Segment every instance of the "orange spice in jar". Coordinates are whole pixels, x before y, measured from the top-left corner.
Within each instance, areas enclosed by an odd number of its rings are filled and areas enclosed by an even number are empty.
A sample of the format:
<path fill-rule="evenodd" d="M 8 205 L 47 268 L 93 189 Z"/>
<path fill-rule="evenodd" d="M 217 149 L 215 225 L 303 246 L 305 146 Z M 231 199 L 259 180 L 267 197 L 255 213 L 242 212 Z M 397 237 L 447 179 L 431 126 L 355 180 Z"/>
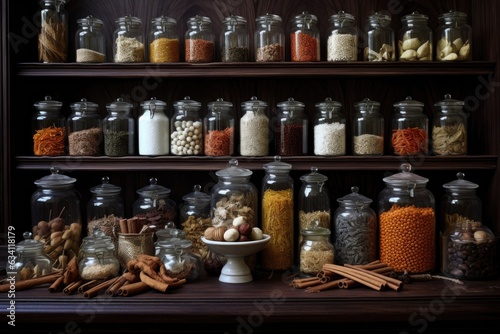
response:
<path fill-rule="evenodd" d="M 51 96 L 46 96 L 44 100 L 34 103 L 34 105 L 37 111 L 32 118 L 33 140 L 33 151 L 35 156 L 60 156 L 66 154 L 65 149 L 66 148 L 67 136 L 66 125 L 67 121 L 65 117 L 61 114 L 62 102 L 58 101 L 52 100 Z"/>
<path fill-rule="evenodd" d="M 196 16 L 189 19 L 188 22 L 189 28 L 185 35 L 185 61 L 190 63 L 205 62 L 210 62 L 214 61 L 215 49 L 215 36 L 212 29 L 211 21 L 208 17 L 200 16 Z"/>
<path fill-rule="evenodd" d="M 290 36 L 291 58 L 292 61 L 302 62 L 319 61 L 320 59 L 320 37 L 319 30 L 317 27 L 317 20 L 316 16 L 305 12 L 296 16 Z"/>

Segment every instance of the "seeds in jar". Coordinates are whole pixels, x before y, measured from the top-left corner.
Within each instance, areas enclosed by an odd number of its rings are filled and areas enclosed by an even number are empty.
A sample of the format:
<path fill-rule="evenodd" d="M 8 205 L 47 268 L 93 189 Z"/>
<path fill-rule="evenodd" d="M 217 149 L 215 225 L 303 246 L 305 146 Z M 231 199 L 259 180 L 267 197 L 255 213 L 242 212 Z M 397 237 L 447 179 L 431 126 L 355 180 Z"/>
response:
<path fill-rule="evenodd" d="M 101 128 L 92 128 L 90 129 L 86 129 L 84 130 L 71 132 L 68 136 L 69 155 L 74 156 L 95 156 L 101 154 L 102 130 Z"/>
<path fill-rule="evenodd" d="M 118 63 L 139 62 L 144 62 L 144 44 L 135 38 L 131 37 L 119 36 L 115 41 L 115 45 L 116 51 L 114 57 L 114 62 Z"/>
<path fill-rule="evenodd" d="M 160 63 L 179 62 L 179 39 L 174 39 L 166 38 L 162 37 L 154 40 L 150 44 L 150 63 Z"/>
<path fill-rule="evenodd" d="M 284 48 L 281 44 L 277 43 L 273 43 L 275 44 L 270 44 L 257 48 L 256 57 L 256 61 L 259 62 L 273 62 L 284 61 Z"/>
<path fill-rule="evenodd" d="M 377 223 L 375 217 L 365 215 L 359 214 L 346 216 L 338 215 L 335 222 L 334 244 L 335 254 L 335 263 L 341 265 L 346 264 L 365 264 L 376 260 L 377 256 L 377 245 L 376 241 L 377 235 Z"/>
<path fill-rule="evenodd" d="M 243 156 L 264 156 L 268 155 L 269 149 L 269 120 L 265 114 L 256 114 L 251 112 L 247 112 L 240 118 L 240 154 Z"/>
<path fill-rule="evenodd" d="M 192 38 L 185 41 L 185 62 L 212 62 L 214 58 L 214 43 L 210 41 L 205 41 L 207 40 L 197 38 L 195 39 Z"/>
<path fill-rule="evenodd" d="M 315 155 L 344 155 L 346 146 L 345 137 L 346 137 L 345 130 L 345 124 L 335 122 L 330 124 L 326 123 L 320 124 L 314 126 L 314 151 Z"/>
<path fill-rule="evenodd" d="M 341 34 L 333 33 L 328 37 L 327 44 L 327 61 L 353 61 L 357 60 L 357 36 L 350 34 Z"/>
<path fill-rule="evenodd" d="M 106 264 L 104 265 L 98 264 L 94 265 L 84 266 L 81 273 L 81 278 L 85 280 L 106 279 L 118 276 L 120 267 L 118 264 Z"/>
<path fill-rule="evenodd" d="M 384 137 L 371 134 L 364 134 L 362 135 L 353 137 L 353 144 L 354 142 L 353 150 L 354 154 L 359 155 L 382 155 L 384 147 Z"/>
<path fill-rule="evenodd" d="M 171 153 L 175 155 L 200 155 L 203 150 L 203 135 L 202 122 L 198 121 L 175 121 L 174 125 L 175 129 L 171 135 Z"/>

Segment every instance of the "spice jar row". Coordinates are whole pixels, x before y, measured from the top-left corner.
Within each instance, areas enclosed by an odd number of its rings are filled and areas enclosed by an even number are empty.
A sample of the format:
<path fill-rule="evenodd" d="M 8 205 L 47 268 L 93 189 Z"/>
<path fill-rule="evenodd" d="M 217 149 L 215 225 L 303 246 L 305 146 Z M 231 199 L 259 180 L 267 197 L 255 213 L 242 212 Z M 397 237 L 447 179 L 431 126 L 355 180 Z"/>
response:
<path fill-rule="evenodd" d="M 327 61 L 358 61 L 358 51 L 365 44 L 361 58 L 366 61 L 393 61 L 397 59 L 403 61 L 430 61 L 434 59 L 441 61 L 471 60 L 471 28 L 467 23 L 467 15 L 456 10 L 440 14 L 435 43 L 433 33 L 428 26 L 428 16 L 415 12 L 401 18 L 402 27 L 396 36 L 390 25 L 392 16 L 384 12 L 377 12 L 366 19 L 364 30 L 357 28 L 354 15 L 342 11 L 330 17 L 330 26 L 327 38 Z M 113 63 L 134 63 L 138 62 L 165 63 L 180 62 L 181 48 L 176 19 L 164 16 L 151 19 L 150 30 L 146 39 L 141 18 L 127 15 L 116 19 L 113 40 Z M 313 62 L 321 60 L 321 38 L 316 15 L 306 12 L 293 17 L 289 33 L 286 37 L 282 18 L 278 15 L 267 13 L 256 18 L 256 29 L 254 34 L 255 62 L 285 62 L 286 39 L 290 44 L 290 60 L 294 62 Z M 250 35 L 245 17 L 234 15 L 224 18 L 222 22 L 223 28 L 219 37 L 220 59 L 216 59 L 216 38 L 210 17 L 197 15 L 188 19 L 184 40 L 185 62 L 191 63 L 220 61 L 225 62 L 250 62 Z M 47 63 L 68 61 L 68 15 L 64 8 L 65 1 L 60 0 L 44 0 L 42 4 L 39 37 L 39 60 Z M 107 58 L 102 20 L 91 15 L 77 20 L 78 28 L 75 39 L 76 62 L 85 63 L 105 62 Z"/>
<path fill-rule="evenodd" d="M 266 156 L 274 151 L 280 156 L 308 155 L 309 127 L 313 130 L 313 154 L 320 156 L 339 156 L 347 154 L 347 120 L 342 111 L 342 104 L 329 98 L 315 104 L 316 111 L 312 124 L 305 113 L 305 104 L 292 98 L 277 104 L 278 114 L 274 125 L 269 121 L 267 103 L 255 97 L 241 104 L 242 115 L 238 123 L 233 112 L 233 103 L 220 98 L 207 104 L 208 112 L 203 118 L 200 113 L 202 105 L 188 96 L 173 103 L 174 113 L 170 118 L 167 114 L 167 103 L 154 97 L 141 103 L 142 114 L 136 120 L 132 114 L 134 106 L 120 98 L 106 105 L 108 115 L 102 120 L 98 113 L 98 105 L 85 99 L 71 104 L 72 112 L 67 120 L 61 113 L 62 102 L 53 100 L 47 95 L 45 99 L 34 104 L 38 112 L 33 116 L 33 150 L 35 156 L 59 156 L 67 153 L 71 156 L 122 156 L 138 154 L 148 156 L 171 155 L 184 156 L 230 156 L 238 153 L 242 156 Z M 392 118 L 390 141 L 393 154 L 403 156 L 426 155 L 467 155 L 467 117 L 464 111 L 464 101 L 455 100 L 449 95 L 434 104 L 436 110 L 430 127 L 428 116 L 424 112 L 424 104 L 409 97 L 394 104 L 395 112 Z M 385 130 L 385 121 L 380 111 L 380 103 L 367 98 L 354 104 L 355 113 L 352 120 L 352 153 L 359 156 L 384 154 Z M 236 126 L 239 130 L 239 143 L 236 143 Z"/>

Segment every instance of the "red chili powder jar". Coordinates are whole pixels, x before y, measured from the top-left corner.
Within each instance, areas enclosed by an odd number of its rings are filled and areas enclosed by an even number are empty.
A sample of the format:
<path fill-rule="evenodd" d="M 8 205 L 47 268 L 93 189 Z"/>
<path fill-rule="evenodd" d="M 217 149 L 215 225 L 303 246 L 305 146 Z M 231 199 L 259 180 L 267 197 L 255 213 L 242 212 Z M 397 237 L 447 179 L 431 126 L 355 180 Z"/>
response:
<path fill-rule="evenodd" d="M 291 61 L 301 62 L 320 61 L 320 33 L 317 24 L 317 17 L 314 15 L 304 11 L 302 14 L 295 16 L 291 31 L 290 33 Z"/>

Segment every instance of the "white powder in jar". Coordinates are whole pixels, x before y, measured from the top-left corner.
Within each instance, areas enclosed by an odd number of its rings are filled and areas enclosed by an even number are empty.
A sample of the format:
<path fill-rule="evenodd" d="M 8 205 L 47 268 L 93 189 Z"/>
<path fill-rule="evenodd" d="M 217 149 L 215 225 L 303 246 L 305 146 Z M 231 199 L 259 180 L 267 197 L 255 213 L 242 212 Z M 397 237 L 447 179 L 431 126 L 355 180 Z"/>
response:
<path fill-rule="evenodd" d="M 243 156 L 264 156 L 268 155 L 269 149 L 269 120 L 265 114 L 256 114 L 252 112 L 246 112 L 240 120 L 240 154 Z"/>
<path fill-rule="evenodd" d="M 327 123 L 319 124 L 314 126 L 314 151 L 315 155 L 323 155 L 328 156 L 345 155 L 346 151 L 346 139 L 345 124 L 336 122 L 332 123 Z"/>
<path fill-rule="evenodd" d="M 155 112 L 152 118 L 150 115 L 149 109 L 139 117 L 138 124 L 138 135 L 139 155 L 165 155 L 169 154 L 169 118 L 162 112 Z"/>
<path fill-rule="evenodd" d="M 357 36 L 350 34 L 341 34 L 333 33 L 328 37 L 327 44 L 327 61 L 357 61 Z"/>

